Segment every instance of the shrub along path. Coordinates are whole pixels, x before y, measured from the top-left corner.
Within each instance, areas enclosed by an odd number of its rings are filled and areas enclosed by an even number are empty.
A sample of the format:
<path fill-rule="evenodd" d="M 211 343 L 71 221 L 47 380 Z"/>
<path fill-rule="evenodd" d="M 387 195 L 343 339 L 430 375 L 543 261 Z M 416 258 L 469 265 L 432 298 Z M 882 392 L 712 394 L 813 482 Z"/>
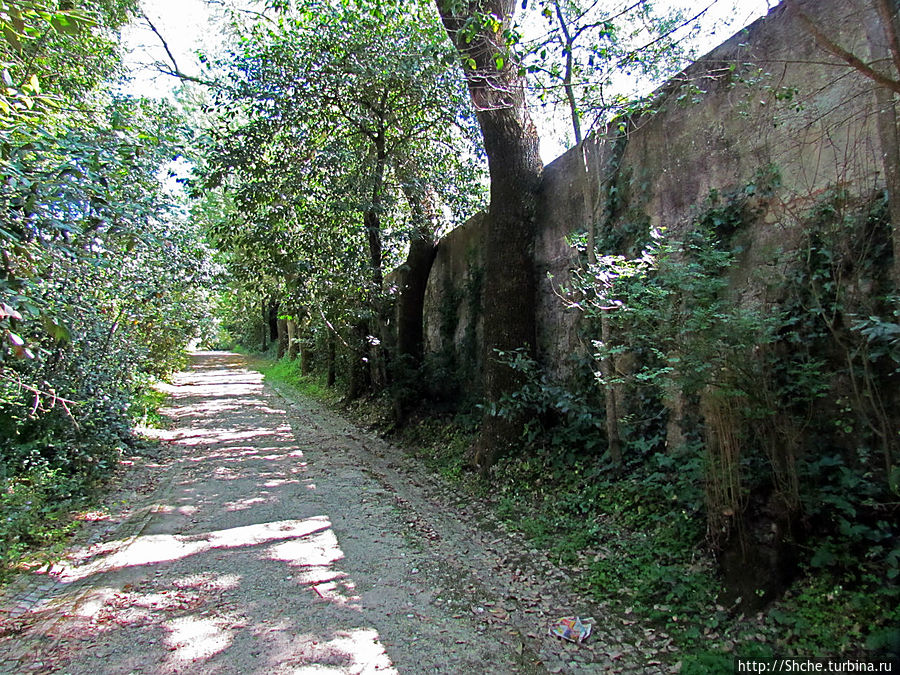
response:
<path fill-rule="evenodd" d="M 105 673 L 399 673 L 671 672 L 662 637 L 583 605 L 569 594 L 563 573 L 517 537 L 498 528 L 392 447 L 367 435 L 310 401 L 283 398 L 233 353 L 196 353 L 191 369 L 175 378 L 169 411 L 173 427 L 163 433 L 167 459 L 146 465 L 145 495 L 119 502 L 123 523 L 89 525 L 89 538 L 48 575 L 37 576 L 1 604 L 0 673 L 26 672 Z M 586 645 L 569 645 L 545 636 L 550 618 L 574 612 L 597 619 L 595 634 Z"/>

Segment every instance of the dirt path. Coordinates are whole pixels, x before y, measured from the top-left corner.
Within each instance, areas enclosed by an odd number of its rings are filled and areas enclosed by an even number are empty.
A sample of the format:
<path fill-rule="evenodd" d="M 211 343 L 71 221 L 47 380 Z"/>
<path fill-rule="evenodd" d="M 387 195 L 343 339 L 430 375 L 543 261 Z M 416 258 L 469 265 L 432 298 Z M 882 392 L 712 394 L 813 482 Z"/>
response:
<path fill-rule="evenodd" d="M 76 675 L 118 673 L 428 673 L 669 672 L 656 658 L 666 651 L 658 636 L 638 632 L 569 596 L 563 572 L 466 505 L 392 447 L 357 430 L 313 402 L 287 399 L 269 386 L 235 354 L 196 353 L 192 369 L 176 377 L 172 391 L 173 428 L 163 434 L 166 450 L 113 510 L 113 523 L 95 523 L 85 532 L 89 539 L 48 575 L 28 581 L 3 602 L 8 632 L 0 638 L 0 673 L 55 672 Z M 597 617 L 597 636 L 584 646 L 569 645 L 545 636 L 548 618 L 574 612 Z"/>

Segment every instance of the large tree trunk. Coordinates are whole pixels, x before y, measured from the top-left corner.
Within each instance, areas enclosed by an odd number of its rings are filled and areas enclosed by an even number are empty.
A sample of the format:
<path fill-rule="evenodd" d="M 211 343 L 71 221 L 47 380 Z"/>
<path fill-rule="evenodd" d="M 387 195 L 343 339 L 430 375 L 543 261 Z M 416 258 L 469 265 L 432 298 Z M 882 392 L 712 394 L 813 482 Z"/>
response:
<path fill-rule="evenodd" d="M 335 385 L 336 377 L 336 338 L 333 332 L 329 331 L 327 337 L 327 353 L 326 386 L 330 388 Z"/>
<path fill-rule="evenodd" d="M 423 364 L 424 351 L 423 347 L 424 307 L 427 282 L 436 254 L 435 235 L 436 224 L 440 219 L 437 209 L 438 199 L 435 191 L 422 183 L 419 178 L 423 172 L 415 155 L 398 159 L 394 167 L 411 213 L 411 229 L 408 255 L 403 265 L 397 270 L 395 278 L 397 290 L 393 314 L 396 326 L 393 335 L 394 340 L 390 374 L 393 385 L 393 402 L 395 422 L 400 426 L 404 423 L 409 410 L 418 398 L 416 382 L 421 376 L 420 370 Z"/>
<path fill-rule="evenodd" d="M 428 278 L 436 255 L 435 231 L 440 218 L 438 211 L 439 199 L 432 188 L 421 183 L 418 178 L 422 173 L 416 157 L 408 157 L 397 163 L 396 172 L 400 179 L 403 192 L 411 212 L 412 227 L 408 257 L 398 271 L 397 282 L 398 290 L 395 314 L 397 323 L 396 336 L 396 349 L 401 368 L 416 369 L 421 366 L 423 354 L 424 302 Z"/>
<path fill-rule="evenodd" d="M 299 338 L 299 350 L 301 369 L 301 373 L 304 377 L 310 375 L 312 368 L 312 351 L 308 339 L 304 338 Z"/>
<path fill-rule="evenodd" d="M 520 375 L 500 360 L 497 354 L 523 348 L 532 353 L 535 343 L 535 280 L 533 251 L 537 198 L 543 166 L 539 154 L 537 131 L 527 111 L 523 81 L 512 53 L 506 47 L 504 33 L 509 27 L 515 7 L 515 0 L 436 0 L 443 23 L 463 59 L 466 78 L 483 136 L 489 165 L 491 184 L 484 276 L 484 370 L 485 414 L 474 460 L 483 473 L 519 438 L 523 420 L 491 414 L 503 397 L 522 386 Z M 495 31 L 488 27 L 478 29 L 473 36 L 462 31 L 468 20 L 489 16 L 500 19 L 501 26 Z"/>
<path fill-rule="evenodd" d="M 425 294 L 429 275 L 436 253 L 436 246 L 432 238 L 416 232 L 411 240 L 408 256 L 398 275 L 398 292 L 396 313 L 397 319 L 397 355 L 404 368 L 415 369 L 421 365 L 423 356 L 423 318 Z"/>
<path fill-rule="evenodd" d="M 384 131 L 380 129 L 378 134 L 373 140 L 376 155 L 373 169 L 370 202 L 363 214 L 364 226 L 366 231 L 373 284 L 376 291 L 380 291 L 383 283 L 381 222 L 380 218 L 383 200 L 384 181 L 387 159 Z"/>
<path fill-rule="evenodd" d="M 287 353 L 288 359 L 292 361 L 296 359 L 298 352 L 299 337 L 298 326 L 298 322 L 294 319 L 287 319 L 287 331 L 288 335 L 287 340 Z"/>
<path fill-rule="evenodd" d="M 432 238 L 418 233 L 411 239 L 409 254 L 397 277 L 399 286 L 395 312 L 396 320 L 396 353 L 392 363 L 392 379 L 394 386 L 393 405 L 395 422 L 401 426 L 420 395 L 420 389 L 414 385 L 421 376 L 424 354 L 423 343 L 424 303 L 428 277 L 436 255 L 436 247 Z"/>
<path fill-rule="evenodd" d="M 368 327 L 363 329 L 366 335 L 372 332 L 378 339 L 377 343 L 366 340 L 366 349 L 369 374 L 364 378 L 367 387 L 373 384 L 382 387 L 387 385 L 386 364 L 386 356 L 384 352 L 386 319 L 383 292 L 383 270 L 382 266 L 383 248 L 381 229 L 381 211 L 383 207 L 384 179 L 387 166 L 387 153 L 383 117 L 376 136 L 372 139 L 375 150 L 375 163 L 372 176 L 372 187 L 370 203 L 364 214 L 364 224 L 368 242 L 372 280 L 372 290 L 370 304 L 373 320 L 370 319 Z M 386 99 L 382 99 L 382 109 L 386 104 Z"/>
<path fill-rule="evenodd" d="M 288 344 L 288 335 L 287 320 L 282 318 L 276 318 L 277 338 L 277 358 L 280 359 L 286 356 Z"/>
<path fill-rule="evenodd" d="M 361 321 L 354 328 L 348 356 L 348 391 L 347 396 L 350 401 L 361 397 L 371 386 L 371 371 L 369 367 L 368 328 L 367 322 Z"/>
<path fill-rule="evenodd" d="M 264 300 L 261 306 L 261 316 L 262 320 L 261 333 L 261 351 L 264 352 L 268 349 L 269 323 L 268 319 L 269 315 L 269 308 L 268 301 Z"/>
<path fill-rule="evenodd" d="M 269 330 L 269 338 L 272 343 L 275 343 L 278 339 L 278 308 L 279 306 L 277 302 L 269 300 L 267 307 L 267 319 Z"/>

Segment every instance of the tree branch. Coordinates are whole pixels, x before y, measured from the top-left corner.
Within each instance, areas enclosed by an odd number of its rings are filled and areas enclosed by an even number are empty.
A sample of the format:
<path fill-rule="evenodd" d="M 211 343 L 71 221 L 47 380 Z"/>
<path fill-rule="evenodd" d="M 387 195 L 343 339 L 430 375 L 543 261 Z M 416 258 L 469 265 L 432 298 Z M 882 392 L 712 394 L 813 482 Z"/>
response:
<path fill-rule="evenodd" d="M 900 94 L 900 82 L 889 77 L 877 71 L 858 57 L 840 46 L 825 34 L 807 14 L 797 8 L 795 0 L 789 0 L 788 5 L 789 12 L 794 14 L 820 47 L 834 56 L 841 59 L 856 70 L 876 83 L 895 92 Z"/>
<path fill-rule="evenodd" d="M 708 5 L 690 18 L 671 28 L 671 29 L 652 40 L 633 50 L 627 54 L 616 63 L 616 68 L 620 68 L 633 61 L 637 55 L 669 37 L 679 30 L 695 22 L 713 7 L 718 0 L 713 0 Z"/>
<path fill-rule="evenodd" d="M 894 3 L 889 0 L 876 0 L 875 4 L 880 18 L 890 51 L 896 72 L 900 75 L 900 43 L 898 43 L 898 18 L 897 9 Z"/>
<path fill-rule="evenodd" d="M 174 56 L 167 42 L 155 25 L 149 18 L 146 13 L 142 11 L 141 16 L 151 30 L 158 38 L 172 65 L 170 68 L 160 63 L 155 64 L 157 68 L 161 73 L 175 77 L 184 81 L 189 81 L 212 87 L 218 87 L 220 83 L 196 76 L 190 75 L 180 69 Z"/>

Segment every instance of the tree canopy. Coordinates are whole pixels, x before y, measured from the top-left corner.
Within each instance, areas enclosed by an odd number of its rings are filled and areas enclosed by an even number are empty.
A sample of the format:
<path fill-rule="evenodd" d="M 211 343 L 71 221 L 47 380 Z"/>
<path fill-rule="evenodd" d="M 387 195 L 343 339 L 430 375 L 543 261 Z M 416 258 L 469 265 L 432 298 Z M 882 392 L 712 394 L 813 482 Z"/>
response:
<path fill-rule="evenodd" d="M 404 3 L 348 3 L 306 2 L 274 21 L 234 25 L 235 47 L 220 67 L 223 77 L 210 105 L 215 118 L 205 137 L 205 162 L 198 172 L 196 190 L 220 189 L 231 196 L 235 208 L 208 228 L 219 249 L 228 253 L 245 288 L 255 285 L 261 302 L 277 304 L 285 316 L 312 316 L 315 330 L 336 331 L 342 344 L 355 342 L 356 358 L 364 358 L 365 344 L 380 341 L 385 272 L 401 264 L 411 239 L 433 239 L 450 222 L 477 211 L 484 186 L 479 147 L 473 132 L 472 115 L 457 71 L 448 67 L 448 49 L 434 15 Z M 365 322 L 364 336 L 353 334 Z"/>

